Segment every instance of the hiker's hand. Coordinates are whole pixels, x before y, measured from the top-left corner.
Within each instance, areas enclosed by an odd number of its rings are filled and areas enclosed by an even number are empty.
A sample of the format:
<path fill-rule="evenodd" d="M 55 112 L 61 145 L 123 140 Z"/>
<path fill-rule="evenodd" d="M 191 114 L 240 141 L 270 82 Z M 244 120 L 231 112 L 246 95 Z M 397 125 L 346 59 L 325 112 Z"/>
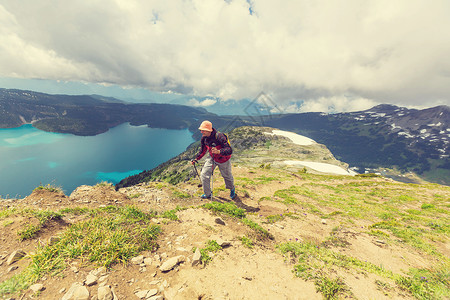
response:
<path fill-rule="evenodd" d="M 220 154 L 220 150 L 219 150 L 215 147 L 214 146 L 211 150 L 212 153 L 215 154 Z"/>
<path fill-rule="evenodd" d="M 192 165 L 194 165 L 199 162 L 195 159 L 191 161 Z"/>

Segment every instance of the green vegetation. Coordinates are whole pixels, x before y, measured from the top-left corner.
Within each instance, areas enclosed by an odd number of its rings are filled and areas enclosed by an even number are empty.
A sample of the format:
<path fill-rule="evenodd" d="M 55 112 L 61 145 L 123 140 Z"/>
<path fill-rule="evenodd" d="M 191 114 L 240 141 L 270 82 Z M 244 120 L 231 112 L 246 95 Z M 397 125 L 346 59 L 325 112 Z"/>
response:
<path fill-rule="evenodd" d="M 149 221 L 152 216 L 134 207 L 120 207 L 109 206 L 102 208 L 82 211 L 84 213 L 89 214 L 91 218 L 72 225 L 61 234 L 58 241 L 50 245 L 39 245 L 35 254 L 31 255 L 31 263 L 23 272 L 5 281 L 0 284 L 0 296 L 17 292 L 26 288 L 31 284 L 46 275 L 57 275 L 66 267 L 66 261 L 73 259 L 79 259 L 87 264 L 91 263 L 98 266 L 104 266 L 108 268 L 117 263 L 126 263 L 132 257 L 144 250 L 155 251 L 158 247 L 156 240 L 161 231 L 160 227 L 153 224 Z M 35 213 L 41 221 L 52 216 L 60 216 L 60 213 L 46 211 L 41 213 L 30 211 L 27 213 Z M 73 212 L 80 213 L 81 211 L 66 209 L 65 213 Z"/>
<path fill-rule="evenodd" d="M 266 239 L 266 238 L 270 239 L 274 239 L 273 235 L 263 228 L 258 224 L 250 219 L 246 218 L 245 210 L 237 207 L 235 204 L 229 203 L 210 202 L 202 205 L 203 208 L 211 210 L 217 213 L 222 213 L 239 219 L 256 233 L 258 238 Z"/>
<path fill-rule="evenodd" d="M 239 238 L 244 246 L 251 249 L 254 247 L 254 242 L 249 238 L 245 236 L 243 236 Z"/>
<path fill-rule="evenodd" d="M 61 193 L 63 192 L 61 188 L 50 184 L 44 185 L 46 186 L 41 185 L 35 188 L 33 191 L 45 190 L 50 192 Z"/>
<path fill-rule="evenodd" d="M 109 187 L 114 188 L 114 185 L 113 184 L 106 181 L 103 181 L 98 183 L 94 186 L 97 187 Z"/>
<path fill-rule="evenodd" d="M 175 214 L 179 211 L 186 209 L 179 206 L 178 205 L 175 209 L 166 211 L 161 214 L 161 217 L 166 218 L 173 221 L 178 221 L 179 219 L 177 215 Z"/>
<path fill-rule="evenodd" d="M 209 263 L 212 259 L 212 258 L 210 255 L 211 251 L 213 253 L 218 251 L 222 249 L 222 247 L 214 240 L 209 240 L 206 244 L 205 248 L 200 248 L 201 258 L 200 257 L 201 262 L 205 265 Z M 195 252 L 197 248 L 193 248 L 193 252 Z"/>
<path fill-rule="evenodd" d="M 26 216 L 37 219 L 38 224 L 26 224 L 24 228 L 20 228 L 17 232 L 18 237 L 20 241 L 33 238 L 39 233 L 41 229 L 47 225 L 49 221 L 54 220 L 58 220 L 62 218 L 62 214 L 57 212 L 53 212 L 48 210 L 41 210 L 25 209 L 20 210 L 14 210 L 14 212 L 23 216 Z"/>

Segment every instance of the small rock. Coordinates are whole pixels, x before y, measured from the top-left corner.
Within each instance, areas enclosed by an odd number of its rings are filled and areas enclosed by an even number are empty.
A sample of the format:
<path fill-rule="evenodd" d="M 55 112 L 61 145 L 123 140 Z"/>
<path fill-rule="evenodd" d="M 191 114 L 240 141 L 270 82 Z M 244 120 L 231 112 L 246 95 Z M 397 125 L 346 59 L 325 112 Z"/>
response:
<path fill-rule="evenodd" d="M 284 226 L 280 224 L 275 224 L 275 226 L 281 229 L 284 229 Z"/>
<path fill-rule="evenodd" d="M 201 253 L 199 248 L 196 248 L 196 250 L 193 256 L 192 261 L 192 266 L 195 266 L 199 264 L 201 260 Z"/>
<path fill-rule="evenodd" d="M 158 296 L 154 296 L 147 299 L 148 300 L 162 300 L 165 298 L 161 295 L 156 295 Z"/>
<path fill-rule="evenodd" d="M 169 259 L 160 266 L 160 270 L 164 272 L 170 271 L 171 270 L 179 263 L 183 262 L 185 261 L 185 257 L 182 255 L 174 257 L 173 257 Z"/>
<path fill-rule="evenodd" d="M 136 296 L 141 299 L 146 298 L 147 294 L 150 291 L 146 290 L 141 290 L 143 291 L 139 291 L 135 293 Z"/>
<path fill-rule="evenodd" d="M 85 285 L 87 286 L 91 286 L 97 283 L 98 277 L 94 275 L 90 274 L 88 274 L 85 281 Z"/>
<path fill-rule="evenodd" d="M 89 298 L 89 292 L 87 288 L 80 283 L 76 282 L 71 287 L 63 297 L 62 300 L 88 300 Z"/>
<path fill-rule="evenodd" d="M 226 225 L 224 221 L 220 218 L 216 218 L 215 221 L 216 224 L 222 225 Z"/>
<path fill-rule="evenodd" d="M 19 268 L 17 267 L 19 266 L 11 266 L 11 267 L 7 269 L 7 273 L 9 273 Z"/>
<path fill-rule="evenodd" d="M 325 219 L 321 219 L 321 223 L 325 225 L 327 224 L 327 220 Z"/>
<path fill-rule="evenodd" d="M 151 259 L 153 258 L 148 257 L 144 259 L 144 263 L 147 267 L 148 266 L 152 265 L 153 260 Z"/>
<path fill-rule="evenodd" d="M 7 265 L 10 265 L 19 260 L 25 256 L 26 256 L 26 253 L 22 250 L 17 250 L 13 252 L 12 252 L 8 259 L 7 260 Z"/>
<path fill-rule="evenodd" d="M 78 273 L 79 271 L 77 267 L 73 266 L 69 269 L 75 273 Z"/>
<path fill-rule="evenodd" d="M 60 295 L 61 294 L 65 292 L 66 290 L 66 288 L 63 288 L 59 290 Z"/>
<path fill-rule="evenodd" d="M 148 298 L 154 296 L 158 293 L 158 289 L 152 289 L 150 290 L 149 290 L 146 296 Z"/>
<path fill-rule="evenodd" d="M 131 263 L 138 265 L 142 264 L 144 261 L 144 257 L 143 255 L 139 255 L 139 256 L 134 257 L 131 259 Z"/>
<path fill-rule="evenodd" d="M 98 300 L 113 300 L 114 297 L 112 292 L 109 286 L 103 286 L 98 288 Z"/>
<path fill-rule="evenodd" d="M 90 274 L 94 275 L 95 276 L 101 276 L 105 274 L 106 274 L 107 271 L 105 267 L 101 267 L 97 269 L 91 271 Z"/>
<path fill-rule="evenodd" d="M 43 291 L 45 289 L 43 285 L 44 284 L 41 284 L 37 283 L 39 284 L 34 284 L 29 287 L 29 289 L 33 291 L 35 293 L 41 291 Z"/>
<path fill-rule="evenodd" d="M 377 240 L 374 242 L 381 244 L 385 244 L 385 242 L 381 240 Z"/>
<path fill-rule="evenodd" d="M 109 276 L 110 275 L 103 275 L 105 276 L 101 276 L 98 280 L 98 282 L 102 282 L 106 281 Z"/>
<path fill-rule="evenodd" d="M 222 247 L 223 248 L 225 248 L 231 246 L 231 242 L 222 240 L 223 239 L 218 238 L 216 241 L 218 245 Z"/>

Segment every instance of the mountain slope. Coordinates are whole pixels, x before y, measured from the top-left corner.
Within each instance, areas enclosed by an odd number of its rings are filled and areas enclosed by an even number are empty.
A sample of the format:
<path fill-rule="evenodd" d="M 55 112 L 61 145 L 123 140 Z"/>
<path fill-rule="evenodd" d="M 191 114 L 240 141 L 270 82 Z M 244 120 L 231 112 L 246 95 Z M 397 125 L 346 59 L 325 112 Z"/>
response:
<path fill-rule="evenodd" d="M 288 138 L 273 134 L 274 128 L 264 127 L 256 127 L 244 126 L 235 129 L 228 133 L 229 140 L 231 141 L 233 152 L 232 161 L 254 166 L 262 166 L 269 169 L 272 165 L 280 166 L 281 165 L 287 166 L 285 161 L 293 160 L 319 162 L 340 166 L 347 168 L 346 164 L 336 160 L 330 151 L 323 145 L 315 143 L 305 146 L 301 146 L 291 142 Z M 149 181 L 164 181 L 174 184 L 188 180 L 197 174 L 192 172 L 193 168 L 189 161 L 195 158 L 200 147 L 200 143 L 196 142 L 189 147 L 186 151 L 153 169 L 125 178 L 116 185 L 116 188 L 120 188 L 130 186 Z"/>
<path fill-rule="evenodd" d="M 68 196 L 50 186 L 40 187 L 25 199 L 0 199 L 0 297 L 22 299 L 38 297 L 42 299 L 68 298 L 73 291 L 86 298 L 111 299 L 232 299 L 327 299 L 337 298 L 376 299 L 445 299 L 450 297 L 449 275 L 450 265 L 449 212 L 450 187 L 433 184 L 407 184 L 372 175 L 345 176 L 320 174 L 311 170 L 285 164 L 286 160 L 318 160 L 345 167 L 321 144 L 297 145 L 294 140 L 274 133 L 272 128 L 243 127 L 233 131 L 236 151 L 232 167 L 238 196 L 231 201 L 220 174 L 214 175 L 214 201 L 201 201 L 197 178 L 180 180 L 176 185 L 161 181 L 151 181 L 116 190 L 111 185 L 81 186 Z M 175 177 L 168 165 L 156 179 Z M 188 161 L 182 159 L 178 167 L 189 166 L 191 177 L 194 172 Z"/>
<path fill-rule="evenodd" d="M 403 172 L 412 171 L 433 182 L 450 185 L 450 107 L 443 106 L 422 110 L 414 110 L 388 105 L 381 105 L 368 110 L 359 112 L 332 114 L 314 113 L 279 115 L 272 116 L 263 122 L 269 126 L 291 131 L 307 136 L 328 147 L 337 158 L 348 163 L 353 167 L 360 168 L 363 173 L 365 169 L 378 168 L 397 168 Z"/>
<path fill-rule="evenodd" d="M 160 104 L 126 104 L 95 96 L 82 96 L 52 95 L 27 91 L 0 89 L 0 128 L 18 127 L 25 123 L 33 123 L 34 127 L 47 131 L 65 133 L 70 133 L 78 135 L 94 135 L 105 132 L 110 128 L 126 122 L 136 125 L 147 125 L 154 128 L 183 129 L 197 126 L 197 120 L 209 118 L 214 120 L 215 116 L 204 109 L 178 105 Z"/>

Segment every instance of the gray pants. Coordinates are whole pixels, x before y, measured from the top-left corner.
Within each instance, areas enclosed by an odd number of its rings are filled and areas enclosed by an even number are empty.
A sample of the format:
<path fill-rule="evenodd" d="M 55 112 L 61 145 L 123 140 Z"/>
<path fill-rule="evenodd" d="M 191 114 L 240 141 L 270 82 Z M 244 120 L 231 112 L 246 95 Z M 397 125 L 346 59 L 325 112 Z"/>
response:
<path fill-rule="evenodd" d="M 208 196 L 211 194 L 211 186 L 210 188 L 211 177 L 213 170 L 213 163 L 214 163 L 214 168 L 218 166 L 221 174 L 224 179 L 226 188 L 229 189 L 234 189 L 234 179 L 231 170 L 231 161 L 229 160 L 223 163 L 214 162 L 211 156 L 208 156 L 204 165 L 201 172 L 201 179 L 203 187 L 204 194 Z"/>

